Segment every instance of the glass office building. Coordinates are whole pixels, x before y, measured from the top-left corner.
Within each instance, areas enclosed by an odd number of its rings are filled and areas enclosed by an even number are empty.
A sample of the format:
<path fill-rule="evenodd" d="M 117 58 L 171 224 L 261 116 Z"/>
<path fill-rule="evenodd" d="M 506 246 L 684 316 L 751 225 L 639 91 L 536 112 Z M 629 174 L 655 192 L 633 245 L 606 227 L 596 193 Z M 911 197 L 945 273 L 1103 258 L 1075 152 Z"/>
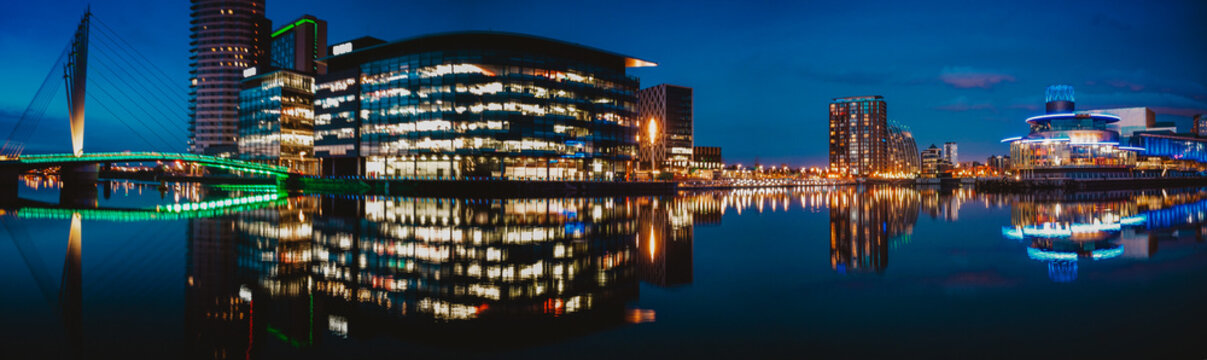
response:
<path fill-rule="evenodd" d="M 240 94 L 240 109 L 238 151 L 241 159 L 287 166 L 291 171 L 306 174 L 317 174 L 318 163 L 313 150 L 314 122 L 313 115 L 314 81 L 312 76 L 286 70 L 277 70 L 245 79 Z"/>
<path fill-rule="evenodd" d="M 324 159 L 354 151 L 356 166 L 323 167 L 326 175 L 447 179 L 498 177 L 513 179 L 582 179 L 625 180 L 636 154 L 635 108 L 638 79 L 625 74 L 627 67 L 652 66 L 649 62 L 580 45 L 525 35 L 489 32 L 463 32 L 432 35 L 361 47 L 349 42 L 333 46 L 333 56 L 323 59 L 330 73 L 320 78 L 317 114 L 320 129 L 318 145 Z"/>

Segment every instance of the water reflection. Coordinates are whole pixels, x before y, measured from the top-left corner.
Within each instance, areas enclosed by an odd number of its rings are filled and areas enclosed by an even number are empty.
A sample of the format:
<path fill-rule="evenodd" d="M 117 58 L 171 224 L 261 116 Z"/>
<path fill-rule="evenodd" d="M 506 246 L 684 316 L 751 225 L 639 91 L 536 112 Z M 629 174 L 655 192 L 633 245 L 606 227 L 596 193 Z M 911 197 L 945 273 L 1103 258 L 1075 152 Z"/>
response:
<path fill-rule="evenodd" d="M 57 317 L 61 315 L 67 349 L 86 349 L 97 334 L 88 324 L 88 296 L 80 291 L 111 286 L 102 280 L 83 285 L 95 270 L 87 270 L 88 227 L 101 222 L 179 221 L 187 226 L 183 340 L 205 358 L 279 357 L 294 350 L 327 352 L 342 346 L 415 346 L 446 351 L 535 349 L 594 334 L 616 334 L 626 327 L 658 332 L 677 321 L 681 333 L 707 337 L 681 322 L 685 309 L 709 307 L 705 314 L 695 314 L 703 324 L 717 315 L 716 306 L 695 304 L 691 298 L 733 291 L 733 286 L 700 290 L 718 282 L 717 272 L 768 288 L 820 287 L 826 292 L 865 294 L 856 289 L 874 286 L 931 286 L 950 283 L 1006 284 L 1023 293 L 1029 284 L 1021 278 L 1038 278 L 1043 285 L 1042 265 L 1053 282 L 1077 281 L 1080 273 L 1102 275 L 1086 262 L 1114 264 L 1180 251 L 1160 243 L 1188 240 L 1202 242 L 1207 210 L 1207 191 L 1198 189 L 1051 194 L 988 195 L 965 189 L 915 188 L 871 186 L 812 189 L 762 189 L 684 194 L 676 197 L 623 197 L 552 199 L 464 199 L 326 196 L 290 196 L 239 189 L 173 188 L 169 197 L 147 187 L 149 210 L 111 209 L 103 200 L 96 209 L 70 209 L 27 200 L 0 218 L 11 233 L 25 220 L 64 221 L 66 240 L 62 280 L 55 283 L 34 255 L 24 260 L 48 300 L 59 283 Z M 723 231 L 722 218 L 732 227 L 753 220 L 785 225 L 786 233 L 743 226 L 737 237 L 780 236 L 769 251 L 791 253 L 770 278 L 759 262 L 778 254 L 754 256 L 757 246 L 749 246 Z M 115 197 L 143 192 L 140 187 L 115 184 Z M 29 239 L 14 242 L 23 255 L 35 252 Z M 949 230 L 954 239 L 935 238 L 957 222 L 967 227 Z M 706 300 L 720 305 L 744 298 L 722 297 Z M 990 238 L 966 236 L 964 231 L 990 232 Z M 992 235 L 1000 231 L 1020 245 L 1004 242 Z M 798 263 L 817 270 L 815 274 L 794 270 Z M 821 232 L 829 220 L 829 247 Z M 817 225 L 797 225 L 796 219 L 821 222 Z M 820 298 L 802 297 L 801 301 L 826 302 Z M 756 308 L 742 316 L 764 315 Z"/>
<path fill-rule="evenodd" d="M 1101 261 L 1119 257 L 1146 259 L 1157 253 L 1159 240 L 1174 238 L 1190 238 L 1202 243 L 1204 228 L 1203 223 L 1207 214 L 1207 189 L 1172 189 L 1168 190 L 1030 194 L 1017 196 L 1011 210 L 1011 226 L 1002 227 L 1002 236 L 1027 244 L 1027 256 L 1034 260 L 1047 262 L 1049 279 L 1056 282 L 1072 282 L 1078 278 L 1078 261 Z"/>
<path fill-rule="evenodd" d="M 919 211 L 921 196 L 918 191 L 910 188 L 886 187 L 849 187 L 829 193 L 830 229 L 831 234 L 830 255 L 831 268 L 840 273 L 883 273 L 888 265 L 889 247 L 909 242 Z"/>
<path fill-rule="evenodd" d="M 692 283 L 692 218 L 708 218 L 719 211 L 718 203 L 706 204 L 655 198 L 539 199 L 480 200 L 370 197 L 366 198 L 312 197 L 294 197 L 278 208 L 254 210 L 223 218 L 190 220 L 189 331 L 196 334 L 197 346 L 218 357 L 255 350 L 257 337 L 272 337 L 296 347 L 312 346 L 328 332 L 338 337 L 373 336 L 384 333 L 433 342 L 454 342 L 463 338 L 447 336 L 468 331 L 494 334 L 481 339 L 517 346 L 516 340 L 538 342 L 633 322 L 653 321 L 656 313 L 650 309 L 628 309 L 626 304 L 637 298 L 639 279 L 661 287 Z M 503 329 L 523 325 L 523 334 Z"/>

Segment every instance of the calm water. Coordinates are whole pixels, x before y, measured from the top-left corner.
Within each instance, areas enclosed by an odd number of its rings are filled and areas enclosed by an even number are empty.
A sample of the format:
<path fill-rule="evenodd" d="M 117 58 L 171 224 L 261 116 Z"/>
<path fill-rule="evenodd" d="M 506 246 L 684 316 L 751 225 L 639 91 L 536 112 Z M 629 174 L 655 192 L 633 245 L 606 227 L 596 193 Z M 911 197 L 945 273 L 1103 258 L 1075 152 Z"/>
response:
<path fill-rule="evenodd" d="M 533 199 L 462 199 L 277 195 L 248 189 L 222 189 L 181 186 L 160 190 L 153 186 L 116 184 L 100 190 L 99 210 L 61 209 L 54 185 L 29 180 L 21 190 L 22 203 L 6 205 L 0 242 L 1 336 L 6 353 L 48 358 L 80 351 L 91 357 L 233 358 L 502 357 L 825 357 L 1040 357 L 1203 358 L 1207 353 L 1207 246 L 1204 242 L 1207 189 L 996 195 L 972 191 L 877 187 L 711 192 L 669 197 Z"/>

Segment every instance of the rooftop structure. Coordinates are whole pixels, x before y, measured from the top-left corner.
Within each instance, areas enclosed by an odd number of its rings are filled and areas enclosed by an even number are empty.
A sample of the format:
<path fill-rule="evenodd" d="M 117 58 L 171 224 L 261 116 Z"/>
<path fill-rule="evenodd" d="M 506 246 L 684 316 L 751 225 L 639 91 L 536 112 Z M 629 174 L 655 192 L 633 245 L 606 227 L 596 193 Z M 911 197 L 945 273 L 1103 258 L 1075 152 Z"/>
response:
<path fill-rule="evenodd" d="M 1046 114 L 1031 117 L 1024 120 L 1030 127 L 1030 133 L 1025 136 L 1006 139 L 1002 141 L 1010 143 L 1013 168 L 1022 171 L 1023 176 L 1031 177 L 1066 176 L 1068 171 L 1090 172 L 1113 171 L 1109 169 L 1125 169 L 1134 164 L 1136 149 L 1120 145 L 1119 132 L 1109 125 L 1121 121 L 1120 116 L 1098 113 L 1075 113 L 1072 87 L 1065 85 L 1055 85 L 1048 88 L 1046 96 Z"/>

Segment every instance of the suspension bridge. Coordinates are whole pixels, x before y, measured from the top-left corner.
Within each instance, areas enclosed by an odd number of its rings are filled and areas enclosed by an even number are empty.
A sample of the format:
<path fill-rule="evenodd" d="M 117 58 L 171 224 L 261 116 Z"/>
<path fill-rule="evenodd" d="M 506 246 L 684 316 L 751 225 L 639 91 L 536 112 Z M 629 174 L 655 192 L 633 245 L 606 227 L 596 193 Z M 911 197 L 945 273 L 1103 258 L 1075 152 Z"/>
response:
<path fill-rule="evenodd" d="M 82 17 L 71 39 L 61 53 L 30 102 L 0 148 L 0 199 L 15 199 L 20 176 L 31 171 L 57 171 L 63 184 L 63 193 L 79 198 L 95 197 L 97 181 L 102 169 L 107 169 L 114 164 L 183 164 L 221 170 L 211 179 L 242 179 L 258 177 L 280 180 L 289 177 L 288 168 L 280 166 L 205 155 L 175 152 L 186 144 L 177 137 L 187 134 L 188 115 L 185 94 L 177 89 L 181 83 L 172 81 L 171 77 L 89 10 Z M 71 153 L 49 154 L 26 154 L 27 144 L 61 88 L 65 94 L 71 147 Z M 97 106 L 109 120 L 125 127 L 133 140 L 125 146 L 146 146 L 140 151 L 87 153 L 85 149 L 85 103 Z M 116 124 L 102 123 L 106 127 Z"/>

